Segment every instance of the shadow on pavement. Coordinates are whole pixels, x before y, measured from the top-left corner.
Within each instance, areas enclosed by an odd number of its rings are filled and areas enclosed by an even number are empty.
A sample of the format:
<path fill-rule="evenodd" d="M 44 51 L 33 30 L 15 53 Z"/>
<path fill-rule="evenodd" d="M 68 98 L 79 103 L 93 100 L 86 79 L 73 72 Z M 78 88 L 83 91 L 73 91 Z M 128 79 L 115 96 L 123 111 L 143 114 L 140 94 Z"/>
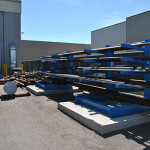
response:
<path fill-rule="evenodd" d="M 146 123 L 148 124 L 144 124 L 132 127 L 125 129 L 120 130 L 115 132 L 103 135 L 99 135 L 102 136 L 104 138 L 108 138 L 112 136 L 114 136 L 120 134 L 124 135 L 127 139 L 132 140 L 146 147 L 145 148 L 145 149 L 149 149 L 150 150 L 150 123 Z M 74 94 L 72 93 L 67 94 L 63 93 L 65 94 L 55 94 L 49 95 L 47 96 L 49 100 L 52 100 L 58 103 L 61 102 L 70 101 L 74 101 L 75 99 Z"/>
<path fill-rule="evenodd" d="M 139 144 L 143 145 L 144 147 L 145 145 L 145 149 L 150 149 L 150 123 L 145 123 L 147 124 L 143 124 L 136 126 L 125 129 L 115 132 L 101 136 L 104 138 L 110 138 L 108 137 L 113 136 L 119 134 L 120 134 L 124 135 L 127 139 L 132 140 L 133 140 Z"/>
<path fill-rule="evenodd" d="M 75 100 L 74 95 L 73 93 L 62 93 L 64 94 L 60 93 L 62 94 L 55 94 L 47 95 L 47 98 L 50 100 L 52 100 L 58 103 L 60 102 L 73 101 Z"/>
<path fill-rule="evenodd" d="M 16 98 L 2 98 L 1 101 L 7 101 L 14 100 Z"/>

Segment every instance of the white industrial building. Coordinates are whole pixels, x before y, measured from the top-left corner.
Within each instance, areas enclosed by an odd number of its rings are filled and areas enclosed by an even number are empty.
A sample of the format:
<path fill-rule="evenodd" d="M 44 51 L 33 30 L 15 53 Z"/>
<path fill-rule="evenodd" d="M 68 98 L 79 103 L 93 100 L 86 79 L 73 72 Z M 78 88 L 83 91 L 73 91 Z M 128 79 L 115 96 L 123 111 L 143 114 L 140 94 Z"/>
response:
<path fill-rule="evenodd" d="M 150 11 L 146 11 L 146 12 L 138 14 L 133 16 L 127 17 L 125 22 L 123 22 L 109 26 L 107 27 L 92 31 L 91 34 L 91 47 L 92 49 L 104 47 L 107 45 L 117 45 L 123 42 L 128 43 L 143 41 L 143 40 L 150 39 Z"/>
<path fill-rule="evenodd" d="M 48 43 L 48 42 L 25 41 L 21 41 L 21 0 L 0 0 L 0 64 L 4 63 L 7 64 L 8 70 L 8 72 L 11 72 L 12 68 L 19 67 L 21 67 L 21 57 L 23 61 L 24 60 L 32 60 L 37 59 L 42 55 L 47 55 L 54 52 L 52 51 L 54 50 L 60 52 L 60 53 L 66 51 L 72 50 L 74 51 L 79 50 L 83 50 L 84 48 L 93 49 L 97 48 L 104 47 L 107 45 L 117 45 L 121 43 L 122 42 L 129 43 L 142 41 L 146 39 L 150 39 L 150 11 L 149 11 L 139 14 L 133 16 L 127 17 L 125 22 L 123 22 L 103 28 L 96 30 L 91 32 L 91 47 L 87 44 L 67 44 L 55 42 Z M 2 65 L 0 65 L 0 73 L 2 73 Z M 32 56 L 36 53 L 37 54 L 35 58 L 30 56 Z M 60 48 L 60 51 L 57 50 Z M 47 50 L 51 50 L 50 52 Z M 41 50 L 42 47 L 42 52 Z"/>
<path fill-rule="evenodd" d="M 8 72 L 11 72 L 12 68 L 19 67 L 21 66 L 21 54 L 20 50 L 21 34 L 21 0 L 0 0 L 0 64 L 4 63 L 7 64 Z M 0 74 L 2 71 L 2 65 L 0 65 Z"/>

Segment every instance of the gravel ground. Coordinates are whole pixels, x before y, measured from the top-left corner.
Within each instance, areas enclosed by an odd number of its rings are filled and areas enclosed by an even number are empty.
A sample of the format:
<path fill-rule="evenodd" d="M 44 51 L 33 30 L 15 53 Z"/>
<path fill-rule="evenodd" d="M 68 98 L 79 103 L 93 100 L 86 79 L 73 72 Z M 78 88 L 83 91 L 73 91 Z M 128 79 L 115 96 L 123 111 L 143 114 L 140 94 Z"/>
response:
<path fill-rule="evenodd" d="M 55 95 L 50 95 L 49 97 L 43 96 L 35 96 L 25 97 L 13 99 L 4 100 L 0 101 L 0 150 L 133 150 L 150 149 L 150 124 L 146 124 L 123 130 L 110 134 L 103 136 L 99 135 L 85 127 L 61 112 L 57 108 L 59 101 L 69 100 L 73 100 L 74 98 L 72 94 L 59 94 Z M 22 89 L 18 89 L 18 92 L 26 92 L 26 90 Z M 0 92 L 2 95 L 2 86 L 0 86 Z"/>

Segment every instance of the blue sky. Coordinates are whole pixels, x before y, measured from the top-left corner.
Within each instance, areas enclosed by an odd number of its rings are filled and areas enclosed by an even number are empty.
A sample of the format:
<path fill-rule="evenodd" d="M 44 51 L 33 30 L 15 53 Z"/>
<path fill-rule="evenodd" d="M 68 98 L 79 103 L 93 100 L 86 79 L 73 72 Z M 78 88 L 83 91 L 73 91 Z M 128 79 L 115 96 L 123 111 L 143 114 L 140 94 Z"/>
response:
<path fill-rule="evenodd" d="M 130 16 L 146 11 L 150 10 L 150 0 L 22 0 L 22 32 L 25 32 L 22 35 L 22 40 L 28 40 L 49 41 L 58 42 L 81 43 L 91 43 L 91 31 L 108 26 L 114 24 L 125 21 L 126 17 Z"/>

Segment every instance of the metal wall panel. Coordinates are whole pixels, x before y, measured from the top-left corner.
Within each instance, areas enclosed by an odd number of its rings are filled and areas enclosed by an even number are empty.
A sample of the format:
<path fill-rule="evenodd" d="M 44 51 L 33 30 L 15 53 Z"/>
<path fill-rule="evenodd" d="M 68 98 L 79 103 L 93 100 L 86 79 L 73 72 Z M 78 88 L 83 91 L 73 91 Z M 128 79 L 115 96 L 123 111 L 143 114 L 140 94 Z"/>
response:
<path fill-rule="evenodd" d="M 0 74 L 2 71 L 2 64 L 1 66 L 2 62 L 2 40 L 0 38 Z"/>
<path fill-rule="evenodd" d="M 137 42 L 142 41 L 146 39 L 150 39 L 150 11 L 148 11 L 146 12 L 132 16 L 127 18 L 126 25 L 127 34 L 126 37 L 127 38 L 126 41 L 130 43 L 133 42 Z"/>
<path fill-rule="evenodd" d="M 10 1 L 0 0 L 0 11 L 5 12 L 19 13 L 21 13 L 21 2 L 17 2 L 13 1 L 12 2 Z"/>
<path fill-rule="evenodd" d="M 21 34 L 21 15 L 17 13 L 10 13 L 4 12 L 4 47 L 5 57 L 5 61 L 8 65 L 9 69 L 10 67 L 10 45 L 13 44 L 16 46 L 17 58 L 17 67 L 20 67 L 21 63 L 21 55 L 20 50 Z"/>
<path fill-rule="evenodd" d="M 2 65 L 1 65 L 3 61 L 3 57 L 4 59 L 3 54 L 3 14 L 4 13 L 0 12 L 0 72 L 1 74 L 1 69 Z"/>
<path fill-rule="evenodd" d="M 3 14 L 4 13 L 0 12 L 0 38 L 3 39 Z"/>
<path fill-rule="evenodd" d="M 21 53 L 22 53 L 21 55 L 22 59 L 20 60 L 24 61 L 29 60 L 34 60 L 39 59 L 42 55 L 44 56 L 49 55 L 55 53 L 63 53 L 69 51 L 79 51 L 85 49 L 91 49 L 91 45 L 89 44 L 80 44 L 70 43 L 54 42 L 50 42 L 34 41 L 30 41 L 22 40 L 21 43 Z"/>
<path fill-rule="evenodd" d="M 91 47 L 92 49 L 97 48 L 105 47 L 107 45 L 117 45 L 121 43 L 122 42 L 126 42 L 126 22 L 124 22 L 110 26 L 97 30 L 91 32 Z"/>

